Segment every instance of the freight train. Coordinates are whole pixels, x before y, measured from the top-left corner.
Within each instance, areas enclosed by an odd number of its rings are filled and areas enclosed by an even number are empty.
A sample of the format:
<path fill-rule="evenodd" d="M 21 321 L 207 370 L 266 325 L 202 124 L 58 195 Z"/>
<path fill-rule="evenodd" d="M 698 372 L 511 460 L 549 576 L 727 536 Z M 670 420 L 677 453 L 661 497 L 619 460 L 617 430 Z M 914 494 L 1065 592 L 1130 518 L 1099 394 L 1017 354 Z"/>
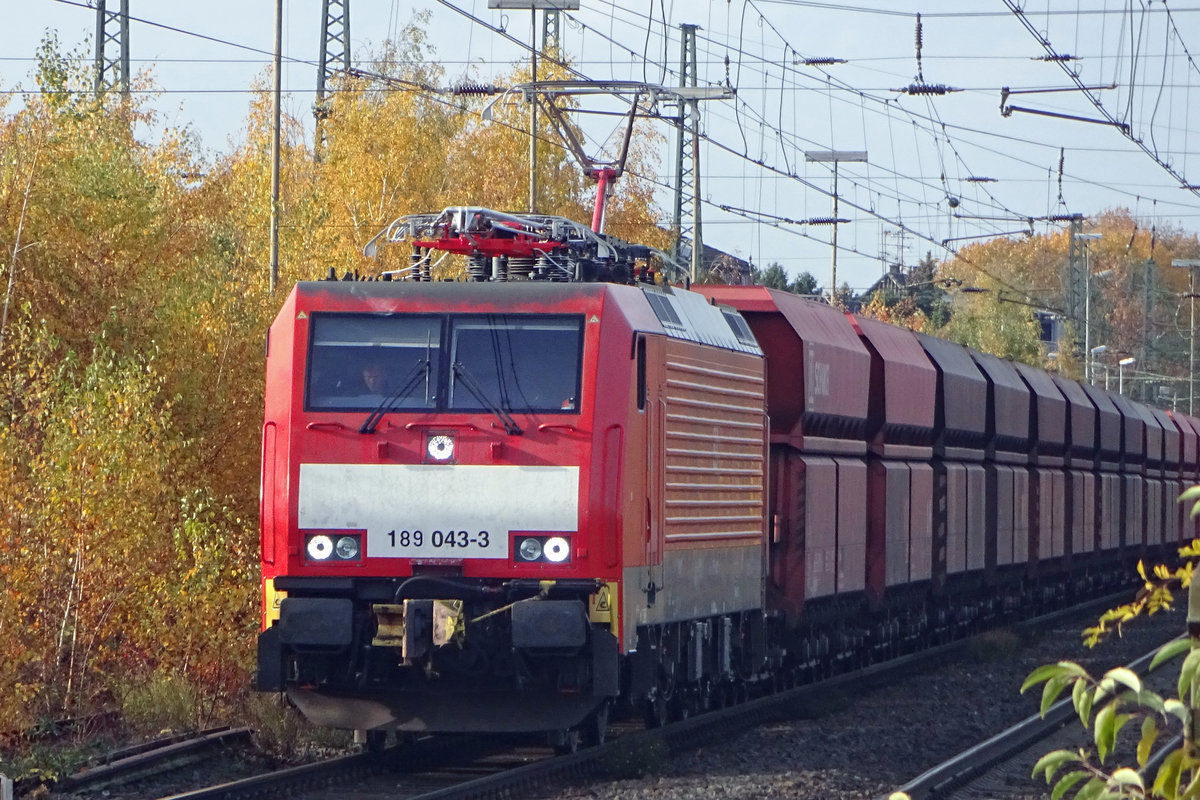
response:
<path fill-rule="evenodd" d="M 392 280 L 331 279 L 297 284 L 268 332 L 261 488 L 262 629 L 258 641 L 258 689 L 283 692 L 314 723 L 366 732 L 370 742 L 389 732 L 545 731 L 560 748 L 603 739 L 610 708 L 635 706 L 654 724 L 1024 617 L 1130 581 L 1136 559 L 1161 557 L 1196 532 L 1174 498 L 1196 479 L 1200 420 L 1140 405 L 1111 392 L 762 286 L 676 285 L 665 256 L 559 219 L 455 208 L 397 221 L 387 238 L 412 244 L 412 265 Z M 433 257 L 447 251 L 467 257 L 467 280 L 431 281 Z"/>

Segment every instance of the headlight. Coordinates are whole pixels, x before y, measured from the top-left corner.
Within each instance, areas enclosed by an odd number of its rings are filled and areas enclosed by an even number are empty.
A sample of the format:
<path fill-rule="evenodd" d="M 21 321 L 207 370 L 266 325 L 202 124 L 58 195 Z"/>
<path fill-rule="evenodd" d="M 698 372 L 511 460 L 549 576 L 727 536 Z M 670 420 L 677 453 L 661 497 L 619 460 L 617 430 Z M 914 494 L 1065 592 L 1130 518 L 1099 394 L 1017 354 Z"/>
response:
<path fill-rule="evenodd" d="M 570 546 L 568 540 L 562 537 L 552 537 L 546 541 L 543 550 L 547 560 L 554 563 L 560 563 L 568 559 L 570 552 Z"/>
<path fill-rule="evenodd" d="M 310 559 L 315 560 L 327 560 L 333 553 L 334 549 L 332 539 L 326 535 L 317 535 L 310 538 L 307 544 L 307 553 Z"/>
<path fill-rule="evenodd" d="M 514 561 L 518 563 L 544 563 L 561 564 L 570 560 L 571 553 L 570 538 L 562 536 L 528 536 L 521 539 L 516 543 Z"/>
<path fill-rule="evenodd" d="M 533 538 L 527 538 L 521 541 L 518 550 L 521 559 L 525 561 L 536 561 L 541 557 L 543 550 L 540 540 Z"/>
<path fill-rule="evenodd" d="M 334 562 L 359 561 L 362 556 L 362 536 L 357 534 L 348 534 L 340 535 L 335 532 L 331 534 L 326 533 L 305 535 L 305 550 L 309 561 Z"/>
<path fill-rule="evenodd" d="M 436 434 L 428 436 L 427 443 L 427 453 L 430 459 L 440 462 L 448 461 L 453 458 L 455 446 L 454 440 L 451 436 L 442 434 Z"/>
<path fill-rule="evenodd" d="M 359 543 L 357 537 L 347 536 L 342 536 L 337 541 L 335 549 L 337 555 L 340 559 L 347 560 L 357 559 L 359 552 Z"/>

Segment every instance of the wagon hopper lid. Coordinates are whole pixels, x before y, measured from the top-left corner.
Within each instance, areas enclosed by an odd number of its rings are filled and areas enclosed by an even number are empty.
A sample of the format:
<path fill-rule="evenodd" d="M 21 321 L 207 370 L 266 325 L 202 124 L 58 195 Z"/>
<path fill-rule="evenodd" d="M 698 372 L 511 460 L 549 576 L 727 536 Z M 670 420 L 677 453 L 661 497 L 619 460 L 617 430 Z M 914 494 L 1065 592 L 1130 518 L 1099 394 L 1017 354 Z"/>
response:
<path fill-rule="evenodd" d="M 1043 371 L 1022 363 L 1015 363 L 1014 368 L 1031 391 L 1030 417 L 1034 454 L 1039 463 L 1050 466 L 1065 453 L 1067 438 L 1067 401 L 1050 376 Z"/>
<path fill-rule="evenodd" d="M 1104 390 L 1088 384 L 1080 384 L 1083 390 L 1097 410 L 1099 455 L 1100 459 L 1111 464 L 1119 460 L 1121 453 L 1123 418 L 1120 412 Z M 1143 452 L 1139 446 L 1139 459 Z"/>
<path fill-rule="evenodd" d="M 938 371 L 937 389 L 936 426 L 938 446 L 946 457 L 980 460 L 983 456 L 987 431 L 987 381 L 964 346 L 917 332 L 916 337 Z"/>
<path fill-rule="evenodd" d="M 1087 461 L 1094 458 L 1097 445 L 1096 423 L 1097 411 L 1080 384 L 1067 378 L 1055 375 L 1051 378 L 1067 400 L 1068 414 L 1068 453 L 1073 458 Z"/>
<path fill-rule="evenodd" d="M 1183 435 L 1176 425 L 1169 412 L 1154 407 L 1150 410 L 1155 416 L 1163 430 L 1164 464 L 1164 469 L 1177 471 L 1182 461 L 1183 455 L 1182 449 L 1183 443 Z"/>
<path fill-rule="evenodd" d="M 990 354 L 969 350 L 971 356 L 983 373 L 989 385 L 990 410 L 989 421 L 990 446 L 997 452 L 1019 454 L 1023 459 L 1030 449 L 1030 391 L 1012 363 Z"/>
<path fill-rule="evenodd" d="M 767 287 L 700 285 L 692 288 L 714 301 L 739 310 L 758 340 L 767 359 L 768 404 L 773 441 L 801 447 L 810 452 L 843 453 L 865 453 L 868 428 L 869 385 L 871 360 L 865 345 L 842 312 L 830 306 Z"/>
<path fill-rule="evenodd" d="M 930 455 L 933 443 L 936 401 L 937 371 L 911 330 L 847 313 L 848 318 L 866 344 L 872 357 L 870 389 L 871 449 L 885 456 L 926 458 Z"/>

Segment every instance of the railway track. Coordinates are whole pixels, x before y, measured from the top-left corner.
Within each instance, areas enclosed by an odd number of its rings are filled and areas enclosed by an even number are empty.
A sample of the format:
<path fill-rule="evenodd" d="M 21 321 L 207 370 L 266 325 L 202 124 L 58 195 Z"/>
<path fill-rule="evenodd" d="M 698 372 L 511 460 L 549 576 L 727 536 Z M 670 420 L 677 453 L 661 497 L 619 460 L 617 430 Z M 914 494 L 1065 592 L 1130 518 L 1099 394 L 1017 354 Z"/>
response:
<path fill-rule="evenodd" d="M 1033 715 L 926 771 L 896 790 L 907 795 L 913 800 L 939 800 L 950 797 L 996 800 L 1034 797 L 1042 779 L 1030 779 L 1032 767 L 1043 754 L 1055 750 L 1096 750 L 1089 731 L 1082 730 L 1068 691 L 1065 698 L 1053 705 L 1045 715 Z M 1173 692 L 1177 673 L 1169 667 L 1179 664 L 1179 658 L 1158 665 L 1152 674 L 1146 671 L 1161 644 L 1127 665 L 1141 676 L 1147 689 L 1163 694 Z M 1119 751 L 1112 763 L 1133 763 L 1131 753 Z M 1178 744 L 1169 742 L 1158 749 L 1159 757 Z M 1045 794 L 1049 795 L 1051 786 L 1045 786 Z"/>
<path fill-rule="evenodd" d="M 186 768 L 205 760 L 249 746 L 251 742 L 251 730 L 245 727 L 233 728 L 222 726 L 191 734 L 169 736 L 134 745 L 109 753 L 102 762 L 87 767 L 58 781 L 55 785 L 55 791 L 63 793 L 83 793 L 106 792 L 112 787 L 128 785 L 148 777 Z"/>
<path fill-rule="evenodd" d="M 569 755 L 555 756 L 551 747 L 531 746 L 528 741 L 448 737 L 435 737 L 373 753 L 356 754 L 161 796 L 179 800 L 287 797 L 296 800 L 328 796 L 333 786 L 351 787 L 355 798 L 393 797 L 447 800 L 457 798 L 532 796 L 561 785 L 630 776 L 638 773 L 639 761 L 660 759 L 725 742 L 738 732 L 770 722 L 809 714 L 835 695 L 853 696 L 958 658 L 970 640 L 962 640 L 811 684 L 764 695 L 732 707 L 713 711 L 649 731 L 634 719 L 614 720 L 608 743 Z M 1058 625 L 1063 619 L 1112 606 L 1124 596 L 1102 598 L 1088 605 L 1032 620 L 1019 626 L 1030 630 Z"/>

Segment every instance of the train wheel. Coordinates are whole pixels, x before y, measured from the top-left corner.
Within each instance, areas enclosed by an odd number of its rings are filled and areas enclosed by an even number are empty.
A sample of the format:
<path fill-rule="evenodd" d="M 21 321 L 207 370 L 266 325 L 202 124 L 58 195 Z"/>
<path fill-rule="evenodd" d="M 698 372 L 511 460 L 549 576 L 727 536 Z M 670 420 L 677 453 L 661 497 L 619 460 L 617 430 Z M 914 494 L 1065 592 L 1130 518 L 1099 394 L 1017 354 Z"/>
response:
<path fill-rule="evenodd" d="M 579 730 L 573 728 L 558 731 L 550 734 L 551 743 L 556 753 L 560 755 L 567 755 L 575 753 L 580 749 L 582 742 L 582 737 Z"/>
<path fill-rule="evenodd" d="M 688 719 L 692 714 L 696 705 L 696 701 L 694 693 L 690 690 L 686 691 L 678 691 L 675 696 L 672 711 L 672 716 L 675 720 L 682 721 Z"/>
<path fill-rule="evenodd" d="M 603 745 L 607 738 L 607 732 L 611 703 L 606 700 L 600 706 L 584 723 L 584 744 L 589 747 Z"/>
<path fill-rule="evenodd" d="M 698 691 L 696 702 L 696 707 L 697 713 L 704 713 L 713 709 L 713 689 L 711 681 L 705 680 Z"/>
<path fill-rule="evenodd" d="M 667 700 L 661 693 L 655 692 L 652 696 L 645 701 L 644 710 L 645 723 L 647 728 L 658 728 L 667 724 L 668 720 L 668 704 Z"/>
<path fill-rule="evenodd" d="M 383 751 L 386 745 L 387 737 L 387 730 L 370 730 L 365 732 L 365 748 L 367 752 L 374 753 L 379 753 Z"/>

